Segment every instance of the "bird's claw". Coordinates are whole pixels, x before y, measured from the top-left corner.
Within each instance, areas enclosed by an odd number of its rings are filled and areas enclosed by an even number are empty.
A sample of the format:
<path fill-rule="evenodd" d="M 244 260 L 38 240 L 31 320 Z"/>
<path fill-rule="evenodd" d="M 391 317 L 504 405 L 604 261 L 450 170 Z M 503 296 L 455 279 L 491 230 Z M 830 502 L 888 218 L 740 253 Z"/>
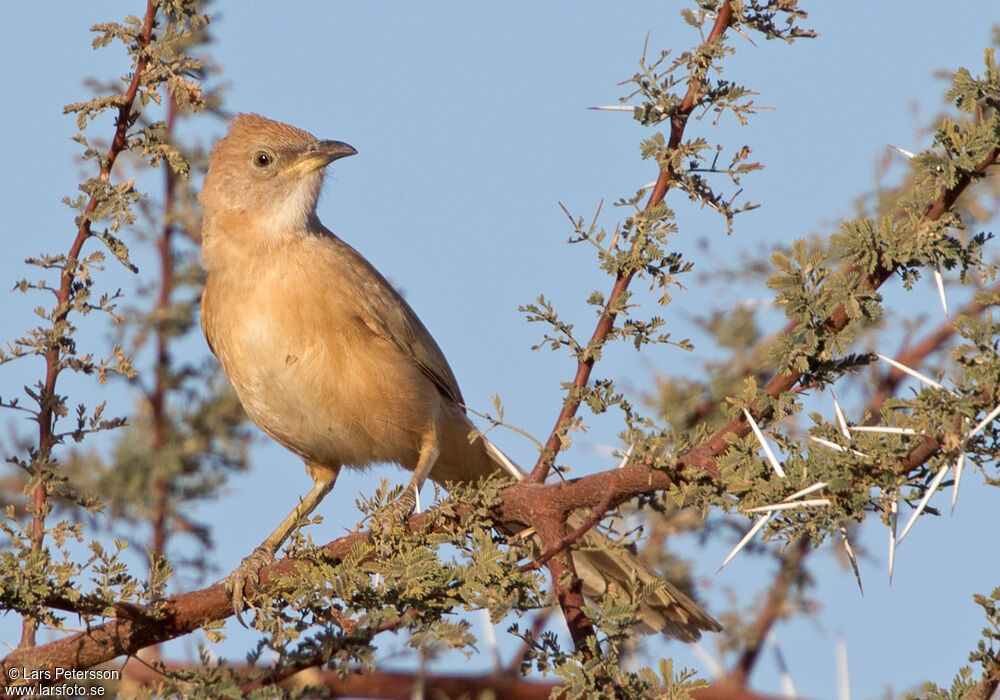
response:
<path fill-rule="evenodd" d="M 401 520 L 406 520 L 409 516 L 413 514 L 416 508 L 416 501 L 415 492 L 412 486 L 406 489 L 396 501 L 392 508 L 393 514 Z"/>
<path fill-rule="evenodd" d="M 251 554 L 243 559 L 241 563 L 225 580 L 225 590 L 231 601 L 236 618 L 242 626 L 248 627 L 242 617 L 242 613 L 247 609 L 248 605 L 244 597 L 244 590 L 247 583 L 255 590 L 260 584 L 259 571 L 274 562 L 274 553 L 262 547 L 257 547 Z"/>
<path fill-rule="evenodd" d="M 416 504 L 412 488 L 408 488 L 396 501 L 389 505 L 379 514 L 375 518 L 378 530 L 390 531 L 402 524 L 404 524 L 408 518 L 415 510 Z"/>

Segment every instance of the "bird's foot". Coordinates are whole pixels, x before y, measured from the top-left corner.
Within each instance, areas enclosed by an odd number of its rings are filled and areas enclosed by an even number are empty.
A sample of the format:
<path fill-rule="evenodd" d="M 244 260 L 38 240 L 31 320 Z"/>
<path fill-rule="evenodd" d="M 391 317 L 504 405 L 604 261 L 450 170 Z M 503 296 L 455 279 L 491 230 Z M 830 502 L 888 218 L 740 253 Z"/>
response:
<path fill-rule="evenodd" d="M 274 553 L 263 547 L 257 547 L 251 554 L 243 559 L 241 563 L 225 580 L 225 590 L 231 601 L 237 619 L 242 626 L 248 627 L 242 618 L 242 612 L 248 608 L 247 603 L 244 597 L 244 589 L 247 583 L 255 590 L 260 584 L 259 570 L 275 562 Z"/>
<path fill-rule="evenodd" d="M 409 517 L 416 509 L 416 492 L 412 485 L 407 487 L 400 497 L 396 501 L 392 509 L 395 516 L 403 520 Z"/>
<path fill-rule="evenodd" d="M 416 509 L 416 499 L 412 487 L 408 487 L 396 501 L 386 506 L 375 518 L 377 522 L 376 529 L 382 531 L 390 531 L 405 523 L 407 519 Z"/>

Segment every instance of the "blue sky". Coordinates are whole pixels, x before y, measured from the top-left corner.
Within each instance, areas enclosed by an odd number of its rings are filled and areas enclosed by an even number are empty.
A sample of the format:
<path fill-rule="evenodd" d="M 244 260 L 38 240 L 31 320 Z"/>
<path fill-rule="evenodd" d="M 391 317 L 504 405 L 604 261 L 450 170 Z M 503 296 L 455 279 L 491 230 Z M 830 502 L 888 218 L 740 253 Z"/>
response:
<path fill-rule="evenodd" d="M 228 111 L 255 111 L 355 146 L 360 154 L 335 164 L 328 176 L 319 212 L 325 224 L 362 252 L 402 290 L 446 352 L 470 406 L 489 411 L 492 394 L 502 395 L 508 420 L 541 437 L 553 424 L 573 365 L 564 354 L 531 351 L 542 329 L 526 323 L 516 308 L 544 292 L 566 318 L 589 334 L 594 318 L 584 302 L 591 290 L 611 288 L 585 247 L 564 244 L 571 232 L 559 206 L 589 218 L 603 198 L 602 224 L 614 227 L 614 201 L 656 178 L 653 168 L 638 156 L 638 140 L 649 135 L 626 114 L 588 111 L 587 106 L 616 103 L 649 35 L 650 55 L 665 47 L 684 51 L 698 39 L 677 13 L 678 3 L 324 3 L 216 2 L 213 56 L 221 67 Z M 718 127 L 695 121 L 687 132 L 733 148 L 747 143 L 767 169 L 744 178 L 745 193 L 762 208 L 737 219 L 735 236 L 726 239 L 724 221 L 671 195 L 683 228 L 676 242 L 702 273 L 804 235 L 835 230 L 836 221 L 854 214 L 854 197 L 873 187 L 875 166 L 891 143 L 916 152 L 929 143 L 922 128 L 941 105 L 944 84 L 933 73 L 963 65 L 977 73 L 992 24 L 1000 19 L 994 2 L 961 0 L 938 12 L 929 3 L 803 2 L 821 38 L 794 44 L 736 39 L 737 54 L 727 61 L 727 76 L 758 91 L 757 104 L 770 106 L 744 127 L 725 116 Z M 868 698 L 930 679 L 946 685 L 977 639 L 982 621 L 970 595 L 989 591 L 1000 579 L 995 539 L 979 535 L 992 526 L 990 494 L 973 476 L 965 482 L 956 515 L 921 522 L 900 551 L 892 588 L 885 581 L 885 531 L 873 521 L 863 527 L 865 597 L 827 549 L 813 558 L 818 584 L 811 594 L 822 606 L 816 619 L 777 627 L 777 637 L 798 692 L 813 698 L 836 698 L 833 643 L 845 639 L 853 698 Z M 59 203 L 78 182 L 73 118 L 62 115 L 62 105 L 89 97 L 84 78 L 112 79 L 128 69 L 119 47 L 92 52 L 88 25 L 143 10 L 143 2 L 15 3 L 4 8 L 13 31 L 0 48 L 5 74 L 0 116 L 7 167 L 0 171 L 8 227 L 0 263 L 0 288 L 34 272 L 21 263 L 28 255 L 66 250 L 73 233 L 71 212 Z M 261 438 L 254 449 L 254 470 L 193 515 L 214 523 L 220 573 L 228 571 L 265 536 L 310 484 L 298 459 Z M 695 369 L 699 354 L 659 347 L 639 357 L 627 349 L 610 352 L 596 372 L 641 391 L 655 374 Z M 771 571 L 744 557 L 714 576 L 726 547 L 702 553 L 698 568 L 711 609 L 721 610 L 731 588 L 746 602 L 766 585 Z M 715 284 L 707 294 L 692 277 L 664 313 L 675 338 L 692 334 L 691 314 L 761 295 L 761 289 Z M 320 510 L 327 519 L 311 534 L 323 542 L 355 524 L 353 498 L 383 477 L 404 478 L 394 467 L 346 475 Z M 611 466 L 603 446 L 618 447 L 614 422 L 598 420 L 567 457 L 576 475 Z M 10 293 L 0 305 L 0 323 L 5 341 L 31 326 L 36 298 Z M 37 376 L 39 363 L 29 360 L 0 368 L 0 395 L 6 397 Z M 67 380 L 65 390 L 103 393 L 124 412 L 130 399 L 120 386 L 103 387 Z M 767 651 L 753 680 L 758 690 L 779 691 L 773 652 Z M 513 435 L 496 436 L 507 453 L 525 464 L 533 461 L 531 444 Z M 184 127 L 208 144 L 225 131 L 219 120 L 199 118 Z M 674 643 L 659 650 L 687 666 L 705 669 L 691 650 Z M 891 293 L 898 313 L 935 299 L 926 287 L 910 298 Z M 250 638 L 229 625 L 233 641 L 225 652 L 240 658 Z M 10 620 L 0 620 L 0 641 L 15 641 Z M 136 280 L 110 269 L 107 277 L 127 287 Z M 29 429 L 4 415 L 2 431 Z M 922 622 L 913 611 L 926 602 L 931 608 Z M 95 123 L 92 137 L 111 133 Z"/>

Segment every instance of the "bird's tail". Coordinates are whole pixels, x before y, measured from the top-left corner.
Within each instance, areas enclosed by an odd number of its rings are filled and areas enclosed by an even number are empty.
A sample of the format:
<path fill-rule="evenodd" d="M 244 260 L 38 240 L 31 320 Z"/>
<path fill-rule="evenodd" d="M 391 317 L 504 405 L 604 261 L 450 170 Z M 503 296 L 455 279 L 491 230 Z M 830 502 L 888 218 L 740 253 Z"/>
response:
<path fill-rule="evenodd" d="M 592 529 L 585 534 L 571 551 L 575 570 L 582 581 L 584 594 L 593 598 L 613 590 L 622 592 L 639 591 L 642 597 L 639 609 L 642 630 L 648 633 L 659 632 L 683 641 L 692 642 L 699 640 L 702 631 L 722 631 L 722 626 L 685 593 L 656 574 L 631 553 L 616 545 L 602 533 Z M 499 449 L 482 436 L 489 457 L 496 467 L 520 481 L 526 477 L 525 473 Z M 568 527 L 574 530 L 582 526 L 586 518 L 578 513 L 572 513 L 567 521 Z"/>

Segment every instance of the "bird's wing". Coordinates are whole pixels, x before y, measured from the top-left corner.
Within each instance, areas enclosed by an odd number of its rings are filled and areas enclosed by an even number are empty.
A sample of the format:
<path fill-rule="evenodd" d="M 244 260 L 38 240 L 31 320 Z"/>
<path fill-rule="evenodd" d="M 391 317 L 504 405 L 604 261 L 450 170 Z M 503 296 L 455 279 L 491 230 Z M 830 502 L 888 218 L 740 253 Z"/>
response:
<path fill-rule="evenodd" d="M 357 301 L 362 321 L 376 334 L 391 341 L 436 385 L 443 395 L 460 405 L 464 403 L 457 381 L 442 351 L 414 311 L 385 278 L 359 253 L 330 232 L 341 253 L 350 258 L 353 264 L 341 267 L 358 277 L 353 281 L 356 289 L 361 290 L 360 297 Z"/>

